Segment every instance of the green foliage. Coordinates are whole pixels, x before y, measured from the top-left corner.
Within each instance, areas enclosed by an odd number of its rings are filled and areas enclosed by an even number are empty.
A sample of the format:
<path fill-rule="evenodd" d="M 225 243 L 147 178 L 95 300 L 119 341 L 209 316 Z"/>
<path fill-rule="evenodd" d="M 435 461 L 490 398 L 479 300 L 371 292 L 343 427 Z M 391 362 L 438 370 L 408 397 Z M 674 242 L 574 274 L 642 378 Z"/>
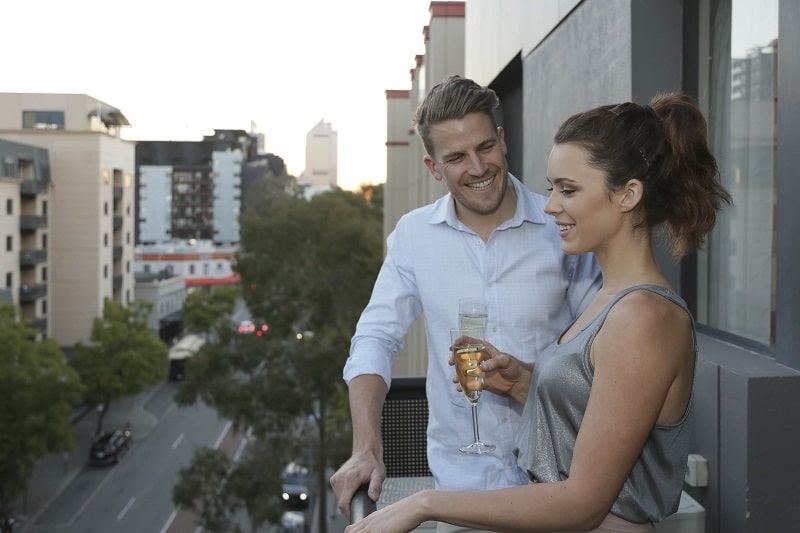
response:
<path fill-rule="evenodd" d="M 153 305 L 145 301 L 138 301 L 125 308 L 107 298 L 104 305 L 102 318 L 94 318 L 90 339 L 91 345 L 76 344 L 71 364 L 78 372 L 87 388 L 87 400 L 93 404 L 101 404 L 106 406 L 98 420 L 97 432 L 101 431 L 103 416 L 110 403 L 120 398 L 139 393 L 156 384 L 166 377 L 168 349 L 164 343 L 153 335 L 147 324 L 147 319 Z"/>
<path fill-rule="evenodd" d="M 339 190 L 315 196 L 311 201 L 288 197 L 270 202 L 269 209 L 248 211 L 240 217 L 240 246 L 235 265 L 242 278 L 242 295 L 256 323 L 267 323 L 270 329 L 265 337 L 237 334 L 223 315 L 214 327 L 215 335 L 187 364 L 185 380 L 181 384 L 175 400 L 184 405 L 201 400 L 217 409 L 221 417 L 232 421 L 238 430 L 248 429 L 256 438 L 248 447 L 247 457 L 256 467 L 233 469 L 222 489 L 228 504 L 245 506 L 252 521 L 274 520 L 269 498 L 280 493 L 279 472 L 290 459 L 311 465 L 317 476 L 317 494 L 323 494 L 327 484 L 324 467 L 339 465 L 350 453 L 350 432 L 346 388 L 341 376 L 355 324 L 370 295 L 382 258 L 382 211 L 379 202 L 381 187 L 368 187 L 371 197 Z M 318 509 L 324 525 L 324 497 Z"/>
<path fill-rule="evenodd" d="M 16 312 L 11 304 L 3 304 L 0 308 L 0 390 L 3 398 L 0 404 L 0 516 L 9 516 L 8 505 L 23 492 L 31 475 L 36 460 L 48 453 L 65 451 L 74 449 L 73 431 L 70 419 L 73 409 L 79 402 L 84 392 L 77 373 L 68 366 L 58 345 L 50 338 L 37 343 L 34 339 L 36 332 L 16 320 Z"/>
<path fill-rule="evenodd" d="M 183 325 L 189 331 L 197 333 L 208 333 L 221 317 L 230 317 L 234 310 L 239 293 L 238 288 L 224 285 L 215 287 L 209 292 L 198 290 L 193 291 L 188 294 L 184 302 Z"/>

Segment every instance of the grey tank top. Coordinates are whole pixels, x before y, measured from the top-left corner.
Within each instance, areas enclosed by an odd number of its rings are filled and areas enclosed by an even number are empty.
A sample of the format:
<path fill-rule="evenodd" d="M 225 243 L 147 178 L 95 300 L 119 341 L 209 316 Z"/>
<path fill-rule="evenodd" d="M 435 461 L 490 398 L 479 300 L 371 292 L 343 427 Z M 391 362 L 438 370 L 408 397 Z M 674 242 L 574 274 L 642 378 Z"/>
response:
<path fill-rule="evenodd" d="M 533 482 L 557 482 L 568 478 L 575 442 L 588 401 L 593 379 L 593 367 L 590 361 L 591 346 L 609 311 L 621 298 L 633 291 L 644 290 L 656 293 L 680 306 L 691 316 L 684 300 L 672 291 L 660 286 L 645 284 L 627 288 L 616 295 L 597 317 L 573 338 L 561 344 L 553 344 L 537 358 L 517 440 L 518 465 L 527 473 Z M 689 404 L 681 420 L 675 424 L 656 424 L 650 435 L 641 454 L 611 509 L 611 513 L 631 522 L 639 523 L 660 521 L 677 510 L 680 500 L 689 447 L 693 398 L 690 396 Z M 692 324 L 696 355 L 698 351 L 693 317 Z"/>

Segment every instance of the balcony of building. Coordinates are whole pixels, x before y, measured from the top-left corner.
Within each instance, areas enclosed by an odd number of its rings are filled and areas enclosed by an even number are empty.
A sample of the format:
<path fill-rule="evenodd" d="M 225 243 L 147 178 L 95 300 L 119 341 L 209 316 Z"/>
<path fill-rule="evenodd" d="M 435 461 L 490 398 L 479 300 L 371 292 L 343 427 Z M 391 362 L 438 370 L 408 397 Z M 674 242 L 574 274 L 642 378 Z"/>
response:
<path fill-rule="evenodd" d="M 19 220 L 20 226 L 20 231 L 34 231 L 38 229 L 46 228 L 48 225 L 48 217 L 45 215 L 21 215 Z"/>
<path fill-rule="evenodd" d="M 38 249 L 34 250 L 24 250 L 20 251 L 20 267 L 23 268 L 33 267 L 39 264 L 46 263 L 48 255 L 47 254 L 47 250 L 43 249 Z"/>
<path fill-rule="evenodd" d="M 48 193 L 49 183 L 41 180 L 23 180 L 20 184 L 20 193 L 23 198 L 29 198 L 34 197 L 37 195 Z"/>
<path fill-rule="evenodd" d="M 23 284 L 19 290 L 19 299 L 20 303 L 28 303 L 47 296 L 47 283 L 35 283 L 33 284 Z"/>

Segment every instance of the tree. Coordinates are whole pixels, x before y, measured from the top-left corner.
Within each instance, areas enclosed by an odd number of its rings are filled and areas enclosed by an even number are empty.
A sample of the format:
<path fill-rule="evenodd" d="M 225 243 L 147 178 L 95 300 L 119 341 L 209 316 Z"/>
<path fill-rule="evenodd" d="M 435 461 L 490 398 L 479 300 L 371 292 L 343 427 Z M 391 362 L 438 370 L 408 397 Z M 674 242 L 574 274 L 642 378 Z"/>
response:
<path fill-rule="evenodd" d="M 213 483 L 228 494 L 219 497 L 228 504 L 245 506 L 252 522 L 275 521 L 275 507 L 264 495 L 280 494 L 280 469 L 291 460 L 312 463 L 318 494 L 325 494 L 325 467 L 339 465 L 350 453 L 350 432 L 346 388 L 341 376 L 355 324 L 370 295 L 382 258 L 382 205 L 367 202 L 365 195 L 338 190 L 314 196 L 309 202 L 299 198 L 273 199 L 268 209 L 244 213 L 240 218 L 241 240 L 234 267 L 242 276 L 243 297 L 253 317 L 269 325 L 267 336 L 240 335 L 222 321 L 215 324 L 215 339 L 187 364 L 186 378 L 181 384 L 175 400 L 184 405 L 201 399 L 240 429 L 246 429 L 256 438 L 239 465 L 232 465 L 226 483 Z M 321 498 L 318 505 L 320 530 L 325 532 L 325 498 Z M 195 476 L 187 470 L 180 477 Z"/>
<path fill-rule="evenodd" d="M 223 285 L 212 288 L 211 292 L 196 291 L 190 292 L 186 297 L 184 303 L 183 320 L 185 328 L 190 331 L 197 333 L 207 332 L 211 330 L 221 317 L 228 317 L 233 313 L 239 292 L 235 287 Z"/>
<path fill-rule="evenodd" d="M 24 492 L 36 460 L 48 453 L 70 451 L 74 448 L 74 437 L 71 421 L 72 411 L 81 400 L 84 390 L 77 373 L 66 364 L 63 354 L 55 341 L 48 339 L 38 342 L 34 341 L 36 332 L 17 320 L 15 309 L 11 304 L 2 304 L 0 308 L 0 388 L 3 398 L 0 408 L 0 520 L 10 516 L 10 503 Z"/>
<path fill-rule="evenodd" d="M 110 403 L 123 397 L 139 393 L 156 384 L 166 377 L 168 349 L 164 343 L 153 335 L 146 323 L 153 304 L 145 301 L 137 301 L 126 308 L 109 299 L 105 300 L 102 317 L 94 318 L 90 339 L 91 345 L 76 344 L 71 364 L 78 372 L 87 388 L 87 401 L 100 406 L 96 435 L 101 432 L 104 417 Z"/>

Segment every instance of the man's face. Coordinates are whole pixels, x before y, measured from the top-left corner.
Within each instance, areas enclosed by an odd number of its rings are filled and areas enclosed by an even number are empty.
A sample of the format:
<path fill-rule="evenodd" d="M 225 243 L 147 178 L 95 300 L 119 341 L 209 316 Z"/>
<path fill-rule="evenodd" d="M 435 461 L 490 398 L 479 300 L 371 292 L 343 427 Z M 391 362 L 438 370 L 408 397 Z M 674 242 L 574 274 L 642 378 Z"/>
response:
<path fill-rule="evenodd" d="M 493 129 L 491 118 L 482 113 L 472 113 L 460 119 L 450 120 L 433 125 L 430 129 L 430 136 L 434 149 L 434 155 L 425 156 L 426 165 L 436 180 L 443 180 L 445 185 L 456 201 L 456 211 L 460 219 L 467 224 L 472 219 L 496 215 L 501 208 L 506 205 L 508 183 L 506 155 L 507 149 L 502 128 Z"/>

